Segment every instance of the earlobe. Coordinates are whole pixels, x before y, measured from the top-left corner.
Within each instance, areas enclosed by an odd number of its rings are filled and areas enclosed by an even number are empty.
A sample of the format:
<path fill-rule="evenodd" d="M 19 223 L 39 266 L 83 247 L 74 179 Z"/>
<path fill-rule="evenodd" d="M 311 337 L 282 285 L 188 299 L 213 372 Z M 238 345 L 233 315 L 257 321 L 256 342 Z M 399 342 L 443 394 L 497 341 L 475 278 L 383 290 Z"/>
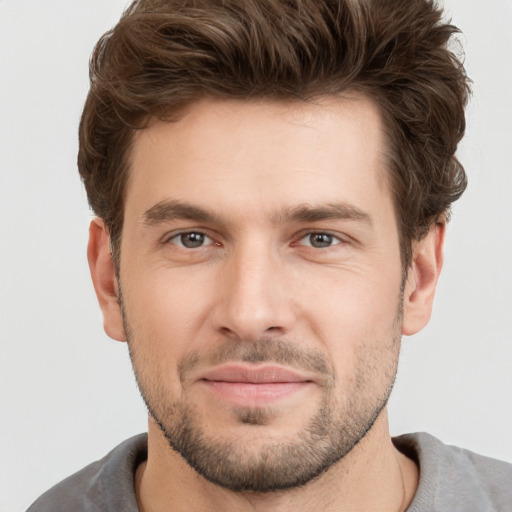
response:
<path fill-rule="evenodd" d="M 110 246 L 110 239 L 106 228 L 102 220 L 98 218 L 94 218 L 91 222 L 89 230 L 89 240 L 87 253 L 90 271 L 94 287 L 103 316 L 104 324 L 104 329 L 108 336 L 118 341 L 126 341 L 120 303 L 119 305 L 117 282 Z"/>
<path fill-rule="evenodd" d="M 413 335 L 425 327 L 430 319 L 437 282 L 443 265 L 443 250 L 446 225 L 444 221 L 433 224 L 425 237 L 418 241 L 414 242 L 412 262 L 408 272 L 404 293 L 404 311 L 402 331 L 404 335 Z"/>

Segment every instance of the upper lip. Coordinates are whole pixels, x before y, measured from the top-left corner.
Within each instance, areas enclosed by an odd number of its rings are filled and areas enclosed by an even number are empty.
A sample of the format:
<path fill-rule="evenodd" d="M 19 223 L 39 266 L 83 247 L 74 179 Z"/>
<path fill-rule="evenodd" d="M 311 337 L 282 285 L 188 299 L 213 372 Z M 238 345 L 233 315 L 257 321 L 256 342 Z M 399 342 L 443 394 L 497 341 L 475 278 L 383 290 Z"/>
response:
<path fill-rule="evenodd" d="M 252 383 L 256 384 L 271 383 L 311 382 L 312 379 L 294 370 L 274 365 L 270 365 L 248 366 L 240 364 L 226 364 L 206 372 L 201 375 L 199 380 L 240 383 Z"/>

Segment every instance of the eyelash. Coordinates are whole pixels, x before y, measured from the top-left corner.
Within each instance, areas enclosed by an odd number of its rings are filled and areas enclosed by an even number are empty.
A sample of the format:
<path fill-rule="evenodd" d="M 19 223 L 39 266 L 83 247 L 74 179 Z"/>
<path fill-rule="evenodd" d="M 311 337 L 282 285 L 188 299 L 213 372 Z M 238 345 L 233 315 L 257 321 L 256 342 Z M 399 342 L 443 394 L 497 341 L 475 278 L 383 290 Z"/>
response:
<path fill-rule="evenodd" d="M 295 246 L 300 246 L 309 247 L 313 249 L 327 249 L 347 242 L 340 237 L 328 231 L 309 231 L 303 233 L 290 245 Z M 166 237 L 163 241 L 164 244 L 173 243 L 173 240 L 178 240 L 182 237 L 188 235 L 198 235 L 206 238 L 212 241 L 214 243 L 206 245 L 215 245 L 220 246 L 221 244 L 213 240 L 206 232 L 199 230 L 188 230 L 175 233 Z M 331 242 L 336 241 L 336 243 L 331 243 L 330 245 L 322 247 L 316 247 L 310 243 L 308 244 L 300 244 L 301 241 L 309 237 L 310 237 L 321 235 L 331 238 Z M 186 247 L 183 243 L 179 244 L 174 244 L 175 245 L 182 248 L 191 250 L 206 247 L 202 244 L 196 247 Z"/>
<path fill-rule="evenodd" d="M 328 231 L 309 231 L 301 236 L 293 245 L 300 245 L 297 243 L 307 238 L 310 238 L 314 236 L 322 235 L 330 238 L 332 242 L 337 241 L 325 247 L 314 247 L 311 243 L 303 246 L 310 247 L 316 249 L 328 249 L 334 246 L 342 244 L 345 242 L 341 237 L 332 233 Z"/>
<path fill-rule="evenodd" d="M 187 231 L 182 231 L 171 235 L 166 237 L 163 241 L 164 244 L 173 243 L 173 240 L 178 240 L 182 237 L 188 235 L 199 235 L 209 239 L 213 241 L 213 240 L 206 232 L 199 230 L 185 230 Z M 195 249 L 193 248 L 186 247 L 182 244 L 173 244 L 186 249 Z M 196 248 L 200 248 L 205 247 L 202 245 Z M 214 242 L 213 245 L 221 245 Z"/>

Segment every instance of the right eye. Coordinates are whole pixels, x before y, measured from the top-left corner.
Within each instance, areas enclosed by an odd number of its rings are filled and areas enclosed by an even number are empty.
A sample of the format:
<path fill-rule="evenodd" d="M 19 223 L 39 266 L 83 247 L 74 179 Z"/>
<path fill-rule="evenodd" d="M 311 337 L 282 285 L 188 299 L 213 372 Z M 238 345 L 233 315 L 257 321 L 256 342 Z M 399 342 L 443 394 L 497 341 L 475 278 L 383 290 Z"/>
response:
<path fill-rule="evenodd" d="M 214 243 L 213 240 L 204 233 L 196 231 L 190 231 L 186 232 L 182 232 L 175 235 L 168 239 L 168 243 L 174 244 L 174 245 L 188 249 L 194 249 L 202 247 Z"/>

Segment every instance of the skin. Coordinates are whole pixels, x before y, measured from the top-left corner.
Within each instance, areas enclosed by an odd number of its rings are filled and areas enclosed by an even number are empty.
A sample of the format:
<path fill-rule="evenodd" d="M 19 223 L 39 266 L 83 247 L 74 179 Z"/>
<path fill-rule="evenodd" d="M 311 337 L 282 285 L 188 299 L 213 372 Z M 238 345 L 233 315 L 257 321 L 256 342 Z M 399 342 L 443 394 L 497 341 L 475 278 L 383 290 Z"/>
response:
<path fill-rule="evenodd" d="M 124 342 L 129 331 L 131 356 L 142 392 L 162 419 L 172 426 L 174 415 L 165 412 L 170 403 L 188 407 L 196 425 L 211 443 L 229 442 L 243 461 L 255 459 L 266 448 L 297 440 L 328 396 L 334 419 L 342 421 L 385 399 L 396 370 L 401 333 L 411 335 L 428 323 L 437 280 L 441 270 L 444 224 L 433 225 L 427 236 L 413 245 L 413 261 L 403 284 L 396 217 L 385 168 L 383 131 L 378 108 L 368 99 L 356 95 L 322 99 L 314 103 L 205 99 L 192 105 L 182 119 L 174 123 L 156 122 L 135 136 L 127 188 L 118 283 L 113 267 L 107 231 L 99 218 L 91 223 L 88 256 L 93 280 L 103 314 L 107 335 Z M 149 419 L 148 461 L 137 470 L 136 491 L 140 509 L 147 512 L 169 510 L 311 510 L 312 506 L 320 510 L 406 510 L 417 488 L 418 473 L 415 464 L 395 449 L 390 438 L 385 406 L 361 441 L 327 471 L 303 486 L 263 494 L 231 491 L 202 477 L 171 447 L 153 417 Z M 261 392 L 219 392 L 200 377 L 222 365 L 210 356 L 229 346 L 238 359 L 245 347 L 270 345 L 274 342 L 283 343 L 297 353 L 317 354 L 327 363 L 328 373 L 279 362 L 278 368 L 291 369 L 309 380 L 294 391 L 266 399 Z M 176 201 L 209 211 L 211 218 L 176 217 Z M 183 232 L 205 233 L 204 243 L 196 248 L 183 247 Z M 327 246 L 313 247 L 311 233 L 326 233 Z M 341 216 L 319 215 L 335 203 L 343 206 Z M 316 217 L 289 213 L 314 207 Z M 244 368 L 261 368 L 262 363 L 241 363 Z M 251 423 L 240 419 L 257 410 Z M 183 372 L 183 361 L 194 362 Z M 120 287 L 124 312 L 120 306 Z"/>

